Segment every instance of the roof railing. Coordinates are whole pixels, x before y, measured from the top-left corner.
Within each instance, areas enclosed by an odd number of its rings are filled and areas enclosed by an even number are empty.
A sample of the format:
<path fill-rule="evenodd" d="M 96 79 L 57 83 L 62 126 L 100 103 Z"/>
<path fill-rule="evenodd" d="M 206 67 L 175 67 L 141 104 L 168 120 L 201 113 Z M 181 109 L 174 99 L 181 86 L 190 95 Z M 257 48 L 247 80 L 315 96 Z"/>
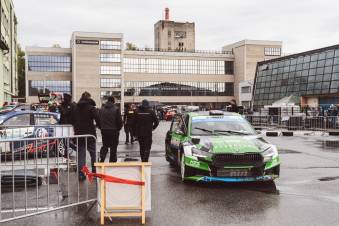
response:
<path fill-rule="evenodd" d="M 233 55 L 233 51 L 226 51 L 208 50 L 196 50 L 176 49 L 169 49 L 151 48 L 134 48 L 130 49 L 125 49 L 128 51 L 144 51 L 161 52 L 175 52 L 192 53 L 197 53 L 214 54 L 228 54 Z"/>

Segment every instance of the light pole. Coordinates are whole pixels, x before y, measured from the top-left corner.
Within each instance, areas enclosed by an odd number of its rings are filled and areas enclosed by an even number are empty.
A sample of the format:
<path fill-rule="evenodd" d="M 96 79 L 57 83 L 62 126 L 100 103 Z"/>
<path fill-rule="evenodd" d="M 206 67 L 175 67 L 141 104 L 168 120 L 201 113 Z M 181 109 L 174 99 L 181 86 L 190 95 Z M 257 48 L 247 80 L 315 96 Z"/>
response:
<path fill-rule="evenodd" d="M 48 73 L 46 73 L 44 77 L 44 87 L 43 91 L 44 90 L 43 92 L 45 95 L 46 91 L 46 80 L 48 77 Z"/>

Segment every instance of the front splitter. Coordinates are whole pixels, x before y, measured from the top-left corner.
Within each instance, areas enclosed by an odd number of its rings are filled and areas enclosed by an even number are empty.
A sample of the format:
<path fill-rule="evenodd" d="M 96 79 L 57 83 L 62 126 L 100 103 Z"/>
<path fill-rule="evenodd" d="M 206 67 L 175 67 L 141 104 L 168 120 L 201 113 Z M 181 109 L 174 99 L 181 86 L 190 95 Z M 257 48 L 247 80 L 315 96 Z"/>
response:
<path fill-rule="evenodd" d="M 190 180 L 205 182 L 246 182 L 265 181 L 271 181 L 279 177 L 275 175 L 264 175 L 266 176 L 250 177 L 220 177 L 202 176 L 194 176 L 185 178 L 185 179 Z"/>

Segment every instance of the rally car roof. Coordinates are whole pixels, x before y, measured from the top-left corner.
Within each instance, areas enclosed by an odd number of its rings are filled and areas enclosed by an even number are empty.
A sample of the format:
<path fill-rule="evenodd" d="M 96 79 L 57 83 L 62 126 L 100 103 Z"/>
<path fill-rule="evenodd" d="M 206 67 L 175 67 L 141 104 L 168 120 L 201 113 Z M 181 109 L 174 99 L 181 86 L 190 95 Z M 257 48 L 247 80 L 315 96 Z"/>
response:
<path fill-rule="evenodd" d="M 185 113 L 188 115 L 192 117 L 197 116 L 215 116 L 219 115 L 228 116 L 240 116 L 240 114 L 232 112 L 230 112 L 218 111 L 218 114 L 211 114 L 211 111 L 198 111 L 196 112 L 191 112 Z"/>

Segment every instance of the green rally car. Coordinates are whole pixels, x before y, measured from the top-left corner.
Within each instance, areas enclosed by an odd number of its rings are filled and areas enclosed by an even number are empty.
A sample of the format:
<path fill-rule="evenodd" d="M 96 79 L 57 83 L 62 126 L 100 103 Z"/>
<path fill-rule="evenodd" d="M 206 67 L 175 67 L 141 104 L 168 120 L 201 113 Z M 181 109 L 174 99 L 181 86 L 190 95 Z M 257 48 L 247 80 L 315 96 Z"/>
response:
<path fill-rule="evenodd" d="M 180 166 L 181 176 L 183 181 L 189 180 L 209 182 L 213 181 L 232 182 L 267 181 L 273 180 L 279 177 L 280 169 L 280 160 L 276 146 L 269 143 L 260 135 L 256 132 L 246 119 L 236 113 L 217 111 L 212 111 L 208 112 L 194 112 L 174 115 L 170 129 L 167 133 L 165 142 L 166 148 L 166 160 L 173 166 Z"/>

